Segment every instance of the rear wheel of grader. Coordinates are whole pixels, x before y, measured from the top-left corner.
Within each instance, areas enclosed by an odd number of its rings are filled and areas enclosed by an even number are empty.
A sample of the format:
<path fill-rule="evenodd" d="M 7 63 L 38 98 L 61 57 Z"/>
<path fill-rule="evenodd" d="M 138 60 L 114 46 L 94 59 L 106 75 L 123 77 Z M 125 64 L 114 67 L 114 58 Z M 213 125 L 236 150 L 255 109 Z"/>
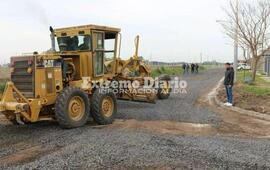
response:
<path fill-rule="evenodd" d="M 103 125 L 112 124 L 115 118 L 115 116 L 117 112 L 117 105 L 116 98 L 114 94 L 114 93 L 109 92 L 107 93 L 100 92 L 100 91 L 98 88 L 94 93 L 92 97 L 91 104 L 91 114 L 96 123 L 100 124 L 98 125 Z"/>
<path fill-rule="evenodd" d="M 79 127 L 85 125 L 88 119 L 90 110 L 90 105 L 88 95 L 83 91 L 77 88 L 70 87 L 66 87 L 57 98 L 55 106 L 55 116 L 61 127 L 66 128 L 74 128 Z"/>
<path fill-rule="evenodd" d="M 161 87 L 159 87 L 157 93 L 157 97 L 162 100 L 164 99 L 168 99 L 170 95 L 171 91 L 170 83 L 169 82 L 171 81 L 171 77 L 168 75 L 164 75 L 160 77 L 159 80 L 159 85 L 163 86 Z"/>

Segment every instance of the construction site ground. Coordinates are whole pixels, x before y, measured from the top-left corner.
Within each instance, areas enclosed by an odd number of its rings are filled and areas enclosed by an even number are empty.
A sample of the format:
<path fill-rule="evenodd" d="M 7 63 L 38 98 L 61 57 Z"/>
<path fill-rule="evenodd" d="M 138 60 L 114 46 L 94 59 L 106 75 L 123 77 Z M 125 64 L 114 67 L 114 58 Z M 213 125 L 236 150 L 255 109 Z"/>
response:
<path fill-rule="evenodd" d="M 27 125 L 11 125 L 1 114 L 0 123 L 0 169 L 93 169 L 184 169 L 188 168 L 199 169 L 266 169 L 270 169 L 270 122 L 254 118 L 221 108 L 214 104 L 210 105 L 205 97 L 224 75 L 223 69 L 211 69 L 195 75 L 179 76 L 188 83 L 187 94 L 172 94 L 168 100 L 157 101 L 157 104 L 139 103 L 124 101 L 118 101 L 118 111 L 117 120 L 110 126 L 98 126 L 91 121 L 84 127 L 63 131 L 55 121 L 48 121 Z"/>

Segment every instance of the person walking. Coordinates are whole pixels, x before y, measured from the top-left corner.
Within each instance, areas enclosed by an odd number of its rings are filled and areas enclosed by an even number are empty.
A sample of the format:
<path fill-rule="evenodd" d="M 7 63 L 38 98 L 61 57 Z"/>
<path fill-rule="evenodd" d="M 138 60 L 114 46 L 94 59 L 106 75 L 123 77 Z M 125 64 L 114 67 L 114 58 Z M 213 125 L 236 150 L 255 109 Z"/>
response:
<path fill-rule="evenodd" d="M 189 74 L 190 65 L 187 63 L 186 66 L 186 73 Z"/>
<path fill-rule="evenodd" d="M 186 72 L 186 63 L 183 63 L 182 67 L 183 71 L 183 74 L 187 73 Z"/>
<path fill-rule="evenodd" d="M 195 68 L 195 64 L 193 62 L 191 65 L 191 72 L 193 75 Z"/>
<path fill-rule="evenodd" d="M 199 64 L 197 62 L 195 65 L 195 69 L 196 73 L 199 73 Z"/>
<path fill-rule="evenodd" d="M 224 84 L 226 92 L 227 98 L 227 102 L 223 105 L 228 106 L 233 106 L 233 93 L 234 77 L 234 70 L 230 63 L 226 63 L 225 66 L 226 71 L 225 72 Z"/>

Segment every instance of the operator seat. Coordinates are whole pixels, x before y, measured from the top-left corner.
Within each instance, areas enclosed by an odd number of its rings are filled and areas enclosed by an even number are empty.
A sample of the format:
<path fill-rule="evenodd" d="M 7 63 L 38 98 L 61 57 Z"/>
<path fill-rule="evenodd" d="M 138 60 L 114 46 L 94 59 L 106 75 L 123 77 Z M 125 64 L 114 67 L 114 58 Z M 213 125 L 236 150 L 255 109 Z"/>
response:
<path fill-rule="evenodd" d="M 90 37 L 86 36 L 84 38 L 84 43 L 79 46 L 79 49 L 82 50 L 89 50 L 90 48 Z"/>

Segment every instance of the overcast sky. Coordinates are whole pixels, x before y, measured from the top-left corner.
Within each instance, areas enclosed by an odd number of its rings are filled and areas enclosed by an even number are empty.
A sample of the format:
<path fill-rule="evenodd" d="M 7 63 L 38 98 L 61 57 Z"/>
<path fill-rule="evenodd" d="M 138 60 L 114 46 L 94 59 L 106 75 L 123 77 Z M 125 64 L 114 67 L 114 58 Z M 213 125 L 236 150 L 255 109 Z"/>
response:
<path fill-rule="evenodd" d="M 1 62 L 8 61 L 10 56 L 17 55 L 28 52 L 39 51 L 44 51 L 50 48 L 49 27 L 51 24 L 54 28 L 89 24 L 97 24 L 118 27 L 122 29 L 122 48 L 121 57 L 126 58 L 132 55 L 134 50 L 134 38 L 138 33 L 141 37 L 140 55 L 145 57 L 146 59 L 162 61 L 179 61 L 200 62 L 200 53 L 203 53 L 203 60 L 233 61 L 233 49 L 231 40 L 224 35 L 220 26 L 216 21 L 222 19 L 224 15 L 222 9 L 229 0 L 126 0 L 59 0 L 55 1 L 51 0 L 10 0 L 0 2 L 1 7 L 0 14 L 0 52 Z"/>

